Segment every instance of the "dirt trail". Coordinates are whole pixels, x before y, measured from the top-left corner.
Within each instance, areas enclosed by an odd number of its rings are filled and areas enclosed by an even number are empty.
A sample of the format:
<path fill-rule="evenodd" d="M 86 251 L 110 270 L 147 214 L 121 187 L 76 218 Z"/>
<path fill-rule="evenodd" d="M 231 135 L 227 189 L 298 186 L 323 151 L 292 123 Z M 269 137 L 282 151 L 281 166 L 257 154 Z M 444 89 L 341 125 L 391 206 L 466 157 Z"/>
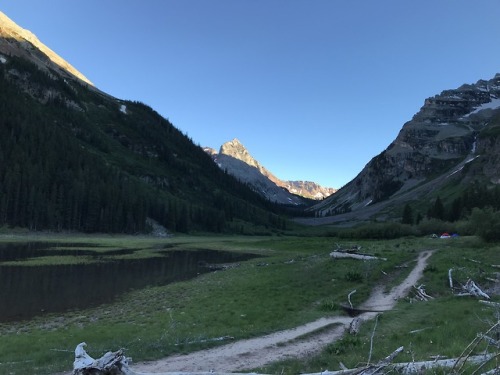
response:
<path fill-rule="evenodd" d="M 340 316 L 320 319 L 295 328 L 252 339 L 238 341 L 222 346 L 185 355 L 178 355 L 165 358 L 154 362 L 132 365 L 131 369 L 138 372 L 146 372 L 155 373 L 181 371 L 200 372 L 208 371 L 223 372 L 233 372 L 246 370 L 263 366 L 270 363 L 291 357 L 297 358 L 304 357 L 319 351 L 328 344 L 340 338 L 348 327 L 353 318 Z M 405 297 L 411 287 L 416 284 L 423 272 L 432 251 L 426 251 L 421 253 L 414 268 L 401 284 L 395 287 L 387 294 L 383 293 L 383 287 L 376 287 L 368 300 L 360 308 L 375 310 L 391 310 L 399 299 Z M 374 312 L 365 312 L 358 317 L 365 321 L 373 318 L 378 314 Z M 323 330 L 315 335 L 314 332 L 333 324 L 338 324 L 332 328 Z M 308 333 L 307 337 L 292 341 Z"/>

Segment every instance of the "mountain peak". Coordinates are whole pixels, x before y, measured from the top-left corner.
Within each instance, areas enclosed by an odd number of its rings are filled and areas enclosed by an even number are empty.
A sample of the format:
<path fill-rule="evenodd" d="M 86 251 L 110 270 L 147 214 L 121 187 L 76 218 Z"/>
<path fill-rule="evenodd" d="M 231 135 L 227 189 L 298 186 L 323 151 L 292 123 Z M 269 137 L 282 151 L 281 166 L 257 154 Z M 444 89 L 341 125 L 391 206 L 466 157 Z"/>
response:
<path fill-rule="evenodd" d="M 230 156 L 234 158 L 242 161 L 251 166 L 255 167 L 259 169 L 263 168 L 258 162 L 258 161 L 253 158 L 243 144 L 236 138 L 223 144 L 220 148 L 219 154 L 221 154 Z"/>
<path fill-rule="evenodd" d="M 0 12 L 0 53 L 4 53 L 8 55 L 13 55 L 26 58 L 33 62 L 42 69 L 57 68 L 68 73 L 86 83 L 93 86 L 92 82 L 65 60 L 48 47 L 41 42 L 32 32 L 21 27 L 8 17 L 4 13 Z M 43 55 L 38 52 L 41 51 Z"/>
<path fill-rule="evenodd" d="M 323 187 L 313 182 L 303 181 L 284 181 L 278 178 L 263 166 L 255 159 L 251 155 L 244 145 L 236 138 L 221 145 L 219 155 L 213 149 L 206 147 L 205 151 L 210 154 L 220 167 L 227 170 L 231 174 L 241 180 L 254 186 L 256 191 L 263 193 L 270 200 L 287 204 L 291 203 L 298 204 L 302 202 L 292 195 L 301 196 L 310 199 L 322 199 L 334 193 L 336 189 Z M 283 189 L 284 189 L 293 196 L 283 194 Z M 277 194 L 276 186 L 281 190 Z M 264 184 L 267 187 L 263 188 Z M 268 185 L 273 184 L 274 186 Z"/>

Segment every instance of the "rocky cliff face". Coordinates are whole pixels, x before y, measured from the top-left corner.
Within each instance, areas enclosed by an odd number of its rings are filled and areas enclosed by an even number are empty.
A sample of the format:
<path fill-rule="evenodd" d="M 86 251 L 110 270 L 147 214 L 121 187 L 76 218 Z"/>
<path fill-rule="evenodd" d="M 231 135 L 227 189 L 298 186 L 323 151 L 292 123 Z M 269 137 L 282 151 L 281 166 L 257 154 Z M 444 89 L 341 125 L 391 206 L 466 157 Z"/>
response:
<path fill-rule="evenodd" d="M 313 182 L 303 181 L 282 181 L 263 166 L 255 159 L 251 155 L 238 139 L 234 139 L 223 144 L 218 152 L 210 148 L 205 148 L 205 151 L 210 154 L 216 163 L 230 174 L 247 183 L 270 200 L 283 204 L 292 204 L 296 205 L 305 203 L 300 197 L 318 200 L 326 197 L 336 191 L 332 188 L 325 188 Z"/>
<path fill-rule="evenodd" d="M 434 178 L 457 168 L 463 163 L 472 161 L 477 150 L 476 137 L 500 110 L 500 73 L 489 81 L 481 80 L 474 84 L 464 85 L 454 90 L 447 90 L 431 98 L 426 99 L 421 109 L 412 119 L 403 126 L 397 137 L 383 152 L 372 159 L 358 175 L 358 176 L 333 196 L 314 207 L 319 217 L 359 210 L 411 190 L 428 182 Z"/>
<path fill-rule="evenodd" d="M 10 56 L 15 56 L 24 58 L 34 63 L 41 69 L 49 73 L 52 68 L 64 77 L 71 78 L 75 78 L 87 84 L 92 85 L 92 83 L 81 73 L 61 57 L 45 45 L 32 33 L 28 30 L 24 29 L 19 26 L 8 17 L 4 13 L 0 12 L 0 53 Z"/>
<path fill-rule="evenodd" d="M 338 189 L 328 187 L 324 187 L 314 182 L 308 181 L 281 181 L 282 186 L 292 193 L 308 198 L 316 200 L 321 200 L 326 198 L 335 193 Z"/>

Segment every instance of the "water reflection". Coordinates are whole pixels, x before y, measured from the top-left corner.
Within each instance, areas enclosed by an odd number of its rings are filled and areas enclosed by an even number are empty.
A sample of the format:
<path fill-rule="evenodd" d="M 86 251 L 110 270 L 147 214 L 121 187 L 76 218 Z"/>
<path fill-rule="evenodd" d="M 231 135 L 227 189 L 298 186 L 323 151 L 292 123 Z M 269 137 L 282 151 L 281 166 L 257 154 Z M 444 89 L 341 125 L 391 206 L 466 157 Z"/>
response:
<path fill-rule="evenodd" d="M 26 319 L 45 312 L 56 312 L 93 306 L 109 301 L 118 295 L 132 289 L 137 289 L 152 285 L 161 285 L 194 277 L 202 272 L 208 272 L 213 268 L 206 265 L 239 261 L 255 257 L 250 254 L 237 254 L 219 251 L 198 250 L 196 251 L 174 251 L 162 252 L 162 257 L 129 260 L 119 259 L 96 263 L 68 265 L 50 265 L 44 266 L 0 265 L 0 321 L 18 320 Z M 47 250 L 47 244 L 42 247 L 38 244 L 22 247 L 17 253 L 0 246 L 0 260 L 10 260 L 36 256 L 60 255 L 62 250 Z M 81 255 L 98 254 L 89 250 L 82 250 Z M 75 249 L 71 249 L 71 254 L 75 254 Z"/>

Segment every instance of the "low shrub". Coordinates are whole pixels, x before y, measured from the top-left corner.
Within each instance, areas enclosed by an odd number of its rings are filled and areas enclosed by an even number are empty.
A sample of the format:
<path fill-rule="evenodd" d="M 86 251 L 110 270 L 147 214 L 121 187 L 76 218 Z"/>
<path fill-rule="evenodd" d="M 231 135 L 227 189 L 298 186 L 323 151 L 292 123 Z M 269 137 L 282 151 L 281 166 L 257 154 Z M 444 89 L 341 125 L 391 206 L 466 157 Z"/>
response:
<path fill-rule="evenodd" d="M 376 223 L 363 225 L 358 227 L 338 232 L 338 238 L 364 239 L 392 239 L 415 235 L 416 233 L 415 229 L 411 225 L 398 223 L 399 222 L 385 222 L 383 223 Z"/>

